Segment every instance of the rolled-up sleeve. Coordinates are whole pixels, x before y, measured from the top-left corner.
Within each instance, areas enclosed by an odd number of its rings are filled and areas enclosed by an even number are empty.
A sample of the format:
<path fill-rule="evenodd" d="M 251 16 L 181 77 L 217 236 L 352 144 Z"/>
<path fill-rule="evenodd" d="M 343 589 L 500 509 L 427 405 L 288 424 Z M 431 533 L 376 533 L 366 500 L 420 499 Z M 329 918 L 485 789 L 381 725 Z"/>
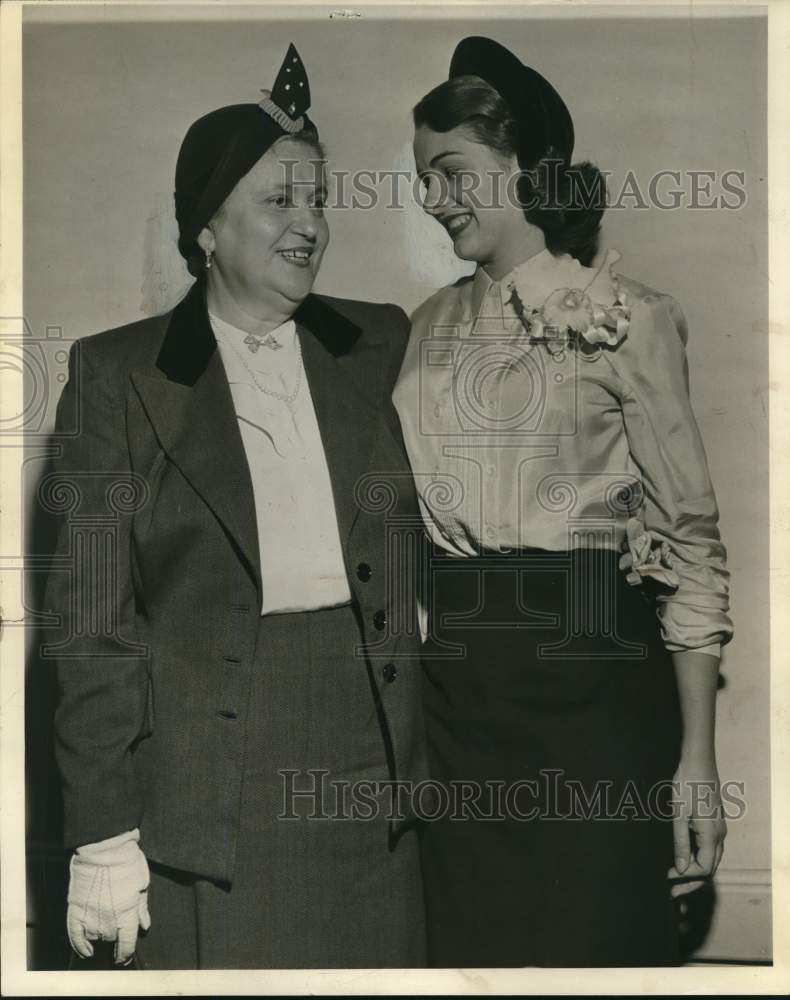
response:
<path fill-rule="evenodd" d="M 628 336 L 609 357 L 622 385 L 621 405 L 630 452 L 640 471 L 644 492 L 646 527 L 670 546 L 673 565 L 681 582 L 676 590 L 659 595 L 658 612 L 664 644 L 672 652 L 693 649 L 718 653 L 718 646 L 731 640 L 733 629 L 729 611 L 729 574 L 726 567 L 726 551 L 719 534 L 718 509 L 703 444 L 690 401 L 686 352 L 687 325 L 679 305 L 667 295 L 646 295 L 633 304 Z"/>

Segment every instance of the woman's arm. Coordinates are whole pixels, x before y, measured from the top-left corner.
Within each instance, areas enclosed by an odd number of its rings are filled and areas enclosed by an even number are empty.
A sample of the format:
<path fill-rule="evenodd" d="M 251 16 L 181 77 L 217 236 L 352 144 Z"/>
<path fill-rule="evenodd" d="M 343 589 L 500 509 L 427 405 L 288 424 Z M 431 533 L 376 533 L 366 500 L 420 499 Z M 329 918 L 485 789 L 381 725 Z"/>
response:
<path fill-rule="evenodd" d="M 103 375 L 88 362 L 84 343 L 74 343 L 69 358 L 69 378 L 58 405 L 54 438 L 60 447 L 48 493 L 63 508 L 53 569 L 46 585 L 45 606 L 59 616 L 63 635 L 50 652 L 56 659 L 59 699 L 55 717 L 55 750 L 63 786 L 65 847 L 78 847 L 71 859 L 66 922 L 69 939 L 77 955 L 87 959 L 95 939 L 115 940 L 115 962 L 124 965 L 135 951 L 138 927 L 150 927 L 147 905 L 148 867 L 138 843 L 142 804 L 132 758 L 134 745 L 145 730 L 149 681 L 145 650 L 135 636 L 135 601 L 131 561 L 131 519 L 146 494 L 143 483 L 134 481 L 127 452 L 124 406 Z"/>
<path fill-rule="evenodd" d="M 715 711 L 719 669 L 719 657 L 692 649 L 672 654 L 677 681 L 683 726 L 682 755 L 698 761 L 709 760 L 715 758 Z"/>
<path fill-rule="evenodd" d="M 146 652 L 135 635 L 135 602 L 131 562 L 131 525 L 136 487 L 130 467 L 122 401 L 113 392 L 106 374 L 95 370 L 87 358 L 91 352 L 82 341 L 74 343 L 69 358 L 69 378 L 57 407 L 55 439 L 61 450 L 54 463 L 54 478 L 50 480 L 49 495 L 62 510 L 54 564 L 46 585 L 45 608 L 59 616 L 62 631 L 47 653 L 56 662 L 59 698 L 55 718 L 55 752 L 63 783 L 65 847 L 96 843 L 139 826 L 143 807 L 132 762 L 133 747 L 145 729 L 149 681 Z"/>
<path fill-rule="evenodd" d="M 675 847 L 675 863 L 669 877 L 689 880 L 673 887 L 673 895 L 681 895 L 700 887 L 702 882 L 693 877 L 706 878 L 715 872 L 721 859 L 726 832 L 715 753 L 715 716 L 719 669 L 719 657 L 690 649 L 672 655 L 677 681 L 683 730 L 680 764 L 675 776 L 675 800 L 678 813 L 674 825 Z M 691 844 L 691 830 L 695 838 L 695 844 Z"/>
<path fill-rule="evenodd" d="M 667 543 L 680 585 L 659 595 L 658 613 L 665 645 L 672 655 L 677 680 L 683 729 L 680 765 L 676 774 L 675 863 L 669 876 L 689 880 L 673 888 L 675 896 L 699 886 L 699 878 L 712 874 L 720 861 L 726 831 L 722 813 L 715 750 L 715 712 L 720 646 L 731 639 L 732 625 L 728 615 L 728 581 L 726 553 L 718 532 L 718 507 L 708 471 L 705 451 L 689 398 L 685 319 L 678 305 L 666 295 L 641 294 L 634 304 L 628 336 L 610 358 L 620 382 L 623 417 L 631 455 L 639 468 L 644 491 L 644 521 L 655 538 Z"/>

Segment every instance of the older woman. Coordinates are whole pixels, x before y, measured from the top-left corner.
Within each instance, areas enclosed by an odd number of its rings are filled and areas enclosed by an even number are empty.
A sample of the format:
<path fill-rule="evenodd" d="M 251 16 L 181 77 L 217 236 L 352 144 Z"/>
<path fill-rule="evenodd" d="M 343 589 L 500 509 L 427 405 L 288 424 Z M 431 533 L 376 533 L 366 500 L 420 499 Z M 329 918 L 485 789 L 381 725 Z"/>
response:
<path fill-rule="evenodd" d="M 450 233 L 457 256 L 477 263 L 475 275 L 439 291 L 418 309 L 395 397 L 428 531 L 435 545 L 431 638 L 425 652 L 427 722 L 433 769 L 457 793 L 445 820 L 428 824 L 423 838 L 430 956 L 433 965 L 511 966 L 665 965 L 677 960 L 669 875 L 680 893 L 713 874 L 722 854 L 724 832 L 714 746 L 714 715 L 720 645 L 730 639 L 725 554 L 718 532 L 716 503 L 688 393 L 684 317 L 674 300 L 614 271 L 614 251 L 592 266 L 603 205 L 598 171 L 591 164 L 571 165 L 575 131 L 568 108 L 548 81 L 490 38 L 467 38 L 455 49 L 448 78 L 414 108 L 416 164 L 425 185 L 425 210 Z"/>
<path fill-rule="evenodd" d="M 77 498 L 59 539 L 59 554 L 74 557 L 72 573 L 52 572 L 47 605 L 62 614 L 67 636 L 58 649 L 57 757 L 63 777 L 66 843 L 73 847 L 67 930 L 76 953 L 87 958 L 96 939 L 115 940 L 118 964 L 136 953 L 143 968 L 399 966 L 423 965 L 423 911 L 416 834 L 406 814 L 384 808 L 391 781 L 424 776 L 424 753 L 418 692 L 411 660 L 418 639 L 390 622 L 413 616 L 412 590 L 389 586 L 391 530 L 388 515 L 403 524 L 417 511 L 390 393 L 406 341 L 407 319 L 396 307 L 320 297 L 310 293 L 330 236 L 323 212 L 323 151 L 309 117 L 309 87 L 303 64 L 291 45 L 271 93 L 259 103 L 223 107 L 194 122 L 183 141 L 176 171 L 176 207 L 181 251 L 198 281 L 173 312 L 84 339 L 76 344 L 58 414 L 59 427 L 79 426 L 79 433 L 65 443 L 54 481 Z M 99 526 L 113 542 L 97 559 L 84 531 Z M 380 483 L 389 483 L 387 505 L 376 503 Z"/>

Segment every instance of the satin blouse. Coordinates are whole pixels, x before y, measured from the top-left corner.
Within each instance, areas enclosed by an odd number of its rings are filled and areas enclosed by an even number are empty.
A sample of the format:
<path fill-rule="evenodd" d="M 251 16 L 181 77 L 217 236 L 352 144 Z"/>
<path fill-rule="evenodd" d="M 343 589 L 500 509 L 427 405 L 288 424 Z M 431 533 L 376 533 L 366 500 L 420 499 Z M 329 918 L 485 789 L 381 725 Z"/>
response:
<path fill-rule="evenodd" d="M 293 320 L 287 322 L 270 333 L 279 346 L 274 349 L 262 346 L 254 353 L 247 348 L 245 332 L 210 314 L 210 319 L 228 380 L 251 476 L 256 511 L 263 589 L 261 614 L 303 611 L 349 604 L 351 595 L 345 568 L 329 471 Z"/>
<path fill-rule="evenodd" d="M 586 545 L 623 550 L 628 517 L 639 516 L 658 542 L 666 541 L 680 586 L 659 596 L 658 613 L 663 639 L 669 651 L 696 649 L 716 654 L 731 635 L 726 554 L 718 532 L 718 511 L 703 445 L 689 399 L 685 320 L 677 302 L 613 271 L 618 255 L 612 250 L 600 269 L 587 268 L 568 255 L 554 256 L 547 250 L 533 256 L 497 283 L 483 269 L 436 293 L 415 311 L 410 340 L 393 396 L 416 482 L 421 512 L 429 535 L 440 548 L 460 557 L 524 546 L 560 552 Z M 559 349 L 528 334 L 523 318 L 541 307 L 560 289 L 583 291 L 599 316 L 626 302 L 629 316 L 617 342 L 586 345 L 587 350 Z"/>

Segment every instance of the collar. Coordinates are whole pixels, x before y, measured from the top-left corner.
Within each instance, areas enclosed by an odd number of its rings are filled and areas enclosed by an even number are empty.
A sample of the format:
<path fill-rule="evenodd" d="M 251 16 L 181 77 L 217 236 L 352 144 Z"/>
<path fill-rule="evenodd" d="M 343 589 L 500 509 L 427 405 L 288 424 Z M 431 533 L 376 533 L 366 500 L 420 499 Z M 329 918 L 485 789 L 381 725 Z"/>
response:
<path fill-rule="evenodd" d="M 192 387 L 207 367 L 217 347 L 216 339 L 210 323 L 206 304 L 205 283 L 199 279 L 172 312 L 155 365 L 172 381 Z M 333 357 L 337 357 L 349 353 L 362 332 L 360 328 L 318 296 L 311 292 L 294 312 L 292 319 L 311 333 Z"/>
<path fill-rule="evenodd" d="M 243 342 L 248 335 L 247 331 L 235 326 L 213 313 L 209 313 L 210 323 L 214 332 L 237 341 Z M 283 346 L 290 346 L 295 333 L 295 324 L 293 319 L 289 319 L 270 331 L 269 334 Z M 264 335 L 256 335 L 256 339 L 261 340 Z"/>
<path fill-rule="evenodd" d="M 546 249 L 532 256 L 517 266 L 499 281 L 494 281 L 481 266 L 477 268 L 471 286 L 471 320 L 477 319 L 487 298 L 493 302 L 501 315 L 506 315 L 505 307 L 510 297 L 511 289 L 515 286 L 523 303 L 533 308 L 540 308 L 551 293 L 561 288 L 576 288 L 586 291 L 594 301 L 603 305 L 612 305 L 616 299 L 617 291 L 610 268 L 621 257 L 617 251 L 609 249 L 599 267 L 585 267 L 578 260 L 567 254 L 555 255 Z"/>
<path fill-rule="evenodd" d="M 265 376 L 284 371 L 294 366 L 298 355 L 296 325 L 292 318 L 268 333 L 279 343 L 279 349 L 273 350 L 262 344 L 257 351 L 248 350 L 246 342 L 249 338 L 246 331 L 231 324 L 209 312 L 209 320 L 221 351 L 226 370 L 230 364 L 236 374 L 244 373 L 243 381 L 253 382 L 252 372 Z"/>

